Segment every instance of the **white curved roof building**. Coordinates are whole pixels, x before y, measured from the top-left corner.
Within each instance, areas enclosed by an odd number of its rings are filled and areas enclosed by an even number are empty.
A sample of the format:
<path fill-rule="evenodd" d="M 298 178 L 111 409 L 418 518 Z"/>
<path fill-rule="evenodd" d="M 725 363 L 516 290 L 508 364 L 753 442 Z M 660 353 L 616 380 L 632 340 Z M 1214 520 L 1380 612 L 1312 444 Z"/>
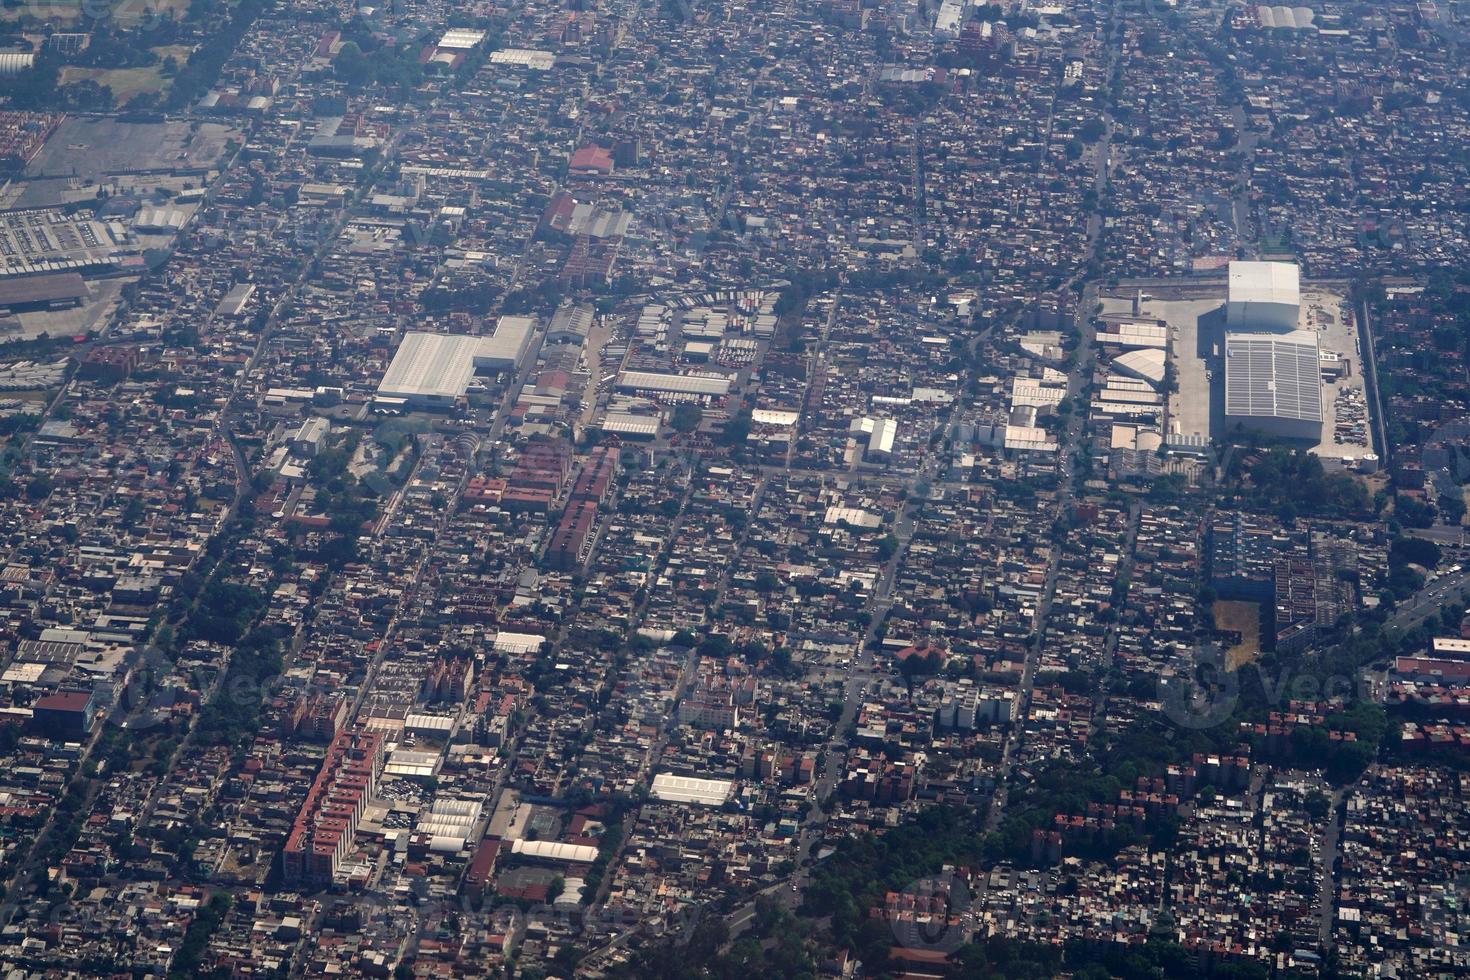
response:
<path fill-rule="evenodd" d="M 17 75 L 21 72 L 30 68 L 34 65 L 35 57 L 34 53 L 26 52 L 2 52 L 0 56 L 0 77 L 11 77 Z"/>
<path fill-rule="evenodd" d="M 512 853 L 530 858 L 554 862 L 579 863 L 593 863 L 598 858 L 598 848 L 587 845 L 575 845 L 566 843 L 549 841 L 534 841 L 519 839 L 512 843 Z"/>
<path fill-rule="evenodd" d="M 1273 6 L 1261 5 L 1256 8 L 1258 24 L 1267 29 L 1310 30 L 1314 28 L 1315 13 L 1309 8 L 1278 5 Z"/>

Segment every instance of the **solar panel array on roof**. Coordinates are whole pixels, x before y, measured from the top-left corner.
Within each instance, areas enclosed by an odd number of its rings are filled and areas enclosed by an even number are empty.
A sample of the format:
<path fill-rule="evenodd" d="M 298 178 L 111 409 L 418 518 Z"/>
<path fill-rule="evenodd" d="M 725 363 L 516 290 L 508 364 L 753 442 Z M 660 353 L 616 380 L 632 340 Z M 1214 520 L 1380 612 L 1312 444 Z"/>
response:
<path fill-rule="evenodd" d="M 1321 378 L 1317 337 L 1309 332 L 1299 331 L 1281 336 L 1255 335 L 1226 335 L 1226 416 L 1239 417 L 1276 418 L 1320 422 L 1322 416 Z"/>

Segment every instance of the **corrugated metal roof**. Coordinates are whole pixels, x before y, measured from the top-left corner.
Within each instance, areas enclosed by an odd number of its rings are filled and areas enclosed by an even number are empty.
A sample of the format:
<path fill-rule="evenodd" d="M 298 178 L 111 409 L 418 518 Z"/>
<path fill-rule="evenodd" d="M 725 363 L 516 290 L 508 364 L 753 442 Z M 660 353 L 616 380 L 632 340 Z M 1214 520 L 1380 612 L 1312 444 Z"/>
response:
<path fill-rule="evenodd" d="M 517 840 L 512 843 L 512 853 L 545 860 L 584 863 L 593 863 L 598 857 L 598 848 L 588 845 L 575 845 L 561 842 Z"/>
<path fill-rule="evenodd" d="M 683 375 L 635 371 L 624 371 L 618 383 L 620 387 L 626 390 L 663 392 L 673 394 L 691 394 L 711 396 L 722 396 L 728 394 L 731 384 L 730 378 L 696 375 Z"/>
<path fill-rule="evenodd" d="M 1318 342 L 1315 334 L 1303 330 L 1283 335 L 1230 334 L 1226 338 L 1225 415 L 1233 417 L 1258 417 L 1318 421 L 1322 420 L 1321 375 Z"/>
<path fill-rule="evenodd" d="M 671 773 L 663 773 L 656 776 L 651 787 L 651 794 L 654 798 L 667 802 L 694 803 L 711 806 L 721 805 L 729 799 L 733 791 L 734 783 L 730 781 L 681 776 Z"/>
<path fill-rule="evenodd" d="M 463 395 L 474 373 L 474 356 L 482 339 L 472 336 L 410 332 L 404 338 L 378 388 L 378 395 L 412 398 L 423 397 L 456 398 Z"/>

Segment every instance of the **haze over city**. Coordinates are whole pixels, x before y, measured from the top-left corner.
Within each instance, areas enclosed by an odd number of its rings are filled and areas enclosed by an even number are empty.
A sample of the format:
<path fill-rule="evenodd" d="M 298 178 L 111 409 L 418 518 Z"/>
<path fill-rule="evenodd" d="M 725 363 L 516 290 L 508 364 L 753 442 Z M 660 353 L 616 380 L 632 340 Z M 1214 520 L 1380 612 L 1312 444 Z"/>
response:
<path fill-rule="evenodd" d="M 6 978 L 1051 978 L 1399 978 L 1470 976 L 1470 66 L 1463 0 L 1275 6 L 1208 0 L 517 0 L 10 0 L 0 7 L 0 970 Z"/>

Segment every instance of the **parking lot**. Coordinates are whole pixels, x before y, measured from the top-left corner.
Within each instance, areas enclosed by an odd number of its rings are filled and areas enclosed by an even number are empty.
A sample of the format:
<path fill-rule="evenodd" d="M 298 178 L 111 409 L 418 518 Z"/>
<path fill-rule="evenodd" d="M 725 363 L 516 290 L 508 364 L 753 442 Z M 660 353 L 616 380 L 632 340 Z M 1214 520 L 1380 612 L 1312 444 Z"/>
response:
<path fill-rule="evenodd" d="M 1223 294 L 1215 299 L 1150 299 L 1143 303 L 1141 313 L 1166 321 L 1171 333 L 1170 361 L 1178 381 L 1178 391 L 1169 398 L 1170 427 L 1179 434 L 1213 436 L 1221 431 L 1223 420 L 1223 361 L 1224 325 Z M 1355 460 L 1374 451 L 1368 418 L 1361 347 L 1357 330 L 1342 296 L 1310 285 L 1303 289 L 1300 329 L 1316 332 L 1326 362 L 1334 354 L 1340 367 L 1336 377 L 1325 378 L 1322 393 L 1323 420 L 1321 441 L 1311 451 L 1325 459 Z"/>

